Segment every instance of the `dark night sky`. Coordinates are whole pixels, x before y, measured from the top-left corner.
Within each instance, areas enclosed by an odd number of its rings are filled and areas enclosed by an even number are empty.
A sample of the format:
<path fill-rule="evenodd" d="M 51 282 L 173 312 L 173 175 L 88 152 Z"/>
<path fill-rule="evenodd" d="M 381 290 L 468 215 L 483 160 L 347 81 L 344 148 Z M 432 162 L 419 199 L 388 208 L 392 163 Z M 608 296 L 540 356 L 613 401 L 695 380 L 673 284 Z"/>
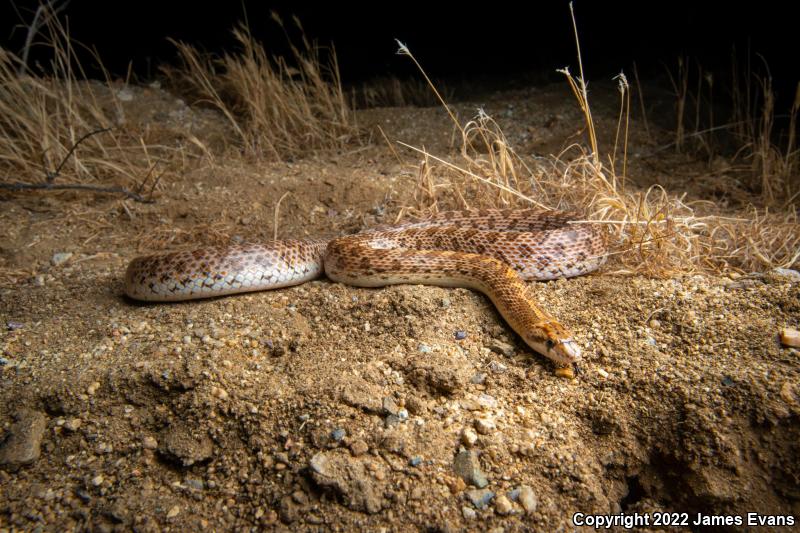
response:
<path fill-rule="evenodd" d="M 406 42 L 431 76 L 448 79 L 489 79 L 498 83 L 527 73 L 552 73 L 554 69 L 569 65 L 576 72 L 574 39 L 566 0 L 502 2 L 454 3 L 408 1 L 356 3 L 330 2 L 219 1 L 214 5 L 196 1 L 174 0 L 105 1 L 72 0 L 63 14 L 67 16 L 74 39 L 97 46 L 107 66 L 115 73 L 124 73 L 130 60 L 139 75 L 145 76 L 148 56 L 154 64 L 174 59 L 174 49 L 165 39 L 170 36 L 216 51 L 233 48 L 230 30 L 246 11 L 253 32 L 273 50 L 281 51 L 285 39 L 268 15 L 274 8 L 287 20 L 293 13 L 300 17 L 308 35 L 320 43 L 335 43 L 345 83 L 385 74 L 414 75 L 409 59 L 396 56 L 394 37 Z M 602 2 L 595 0 L 576 0 L 575 5 L 587 78 L 607 79 L 636 61 L 641 73 L 663 73 L 663 60 L 674 66 L 676 56 L 684 52 L 710 66 L 728 70 L 731 45 L 761 53 L 768 59 L 774 78 L 792 94 L 800 73 L 797 60 L 789 57 L 795 50 L 796 18 L 785 11 L 788 2 L 761 1 L 740 9 L 727 2 Z M 12 29 L 19 20 L 13 6 L 29 20 L 36 2 L 1 0 L 5 4 L 0 12 L 0 43 L 18 52 L 24 37 L 24 28 Z"/>

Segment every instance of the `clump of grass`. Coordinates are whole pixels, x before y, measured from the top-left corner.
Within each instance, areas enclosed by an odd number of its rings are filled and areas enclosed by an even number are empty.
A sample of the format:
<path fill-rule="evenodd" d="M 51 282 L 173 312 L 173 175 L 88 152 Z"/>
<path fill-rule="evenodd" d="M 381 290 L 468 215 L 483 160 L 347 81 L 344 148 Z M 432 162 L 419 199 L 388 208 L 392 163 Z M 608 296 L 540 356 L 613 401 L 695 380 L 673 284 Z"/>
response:
<path fill-rule="evenodd" d="M 202 53 L 192 46 L 181 42 L 175 42 L 182 62 L 182 68 L 166 71 L 178 85 L 188 86 L 199 102 L 212 106 L 222 113 L 235 131 L 242 149 L 250 156 L 281 160 L 304 154 L 314 150 L 340 148 L 358 135 L 358 129 L 342 88 L 335 51 L 331 48 L 326 60 L 322 60 L 320 48 L 311 44 L 304 36 L 299 20 L 294 17 L 294 22 L 303 36 L 299 47 L 289 42 L 292 53 L 291 62 L 282 57 L 270 56 L 251 34 L 247 26 L 241 26 L 234 30 L 234 35 L 241 47 L 239 54 L 224 54 L 220 59 Z M 283 28 L 283 21 L 273 12 L 273 19 Z"/>
<path fill-rule="evenodd" d="M 77 57 L 76 46 L 56 15 L 44 17 L 40 41 L 32 44 L 46 49 L 52 59 L 38 75 L 31 74 L 24 61 L 8 50 L 0 49 L 0 182 L 4 188 L 59 188 L 65 188 L 111 192 L 125 192 L 125 188 L 140 191 L 145 181 L 153 178 L 156 164 L 170 155 L 166 147 L 149 144 L 146 138 L 124 127 L 124 114 L 112 83 L 107 76 L 105 83 L 89 81 Z M 94 53 L 94 60 L 102 67 L 100 60 Z M 113 187 L 100 185 L 114 183 Z"/>
<path fill-rule="evenodd" d="M 578 210 L 585 220 L 608 227 L 612 270 L 623 273 L 639 273 L 662 276 L 701 271 L 718 273 L 729 270 L 745 271 L 795 266 L 800 258 L 800 226 L 794 213 L 773 214 L 753 209 L 744 213 L 723 213 L 710 202 L 688 202 L 684 195 L 676 195 L 657 185 L 644 190 L 631 187 L 624 178 L 630 102 L 627 83 L 620 82 L 621 104 L 615 146 L 607 166 L 602 162 L 583 75 L 573 76 L 565 69 L 564 74 L 584 114 L 589 148 L 576 144 L 556 155 L 546 158 L 525 158 L 515 152 L 494 120 L 482 111 L 463 127 L 446 103 L 442 102 L 461 137 L 460 157 L 456 163 L 402 143 L 425 157 L 419 168 L 415 210 L 419 214 L 452 208 L 485 207 L 537 207 L 547 209 Z M 616 154 L 622 144 L 622 179 L 616 175 Z M 402 43 L 399 53 L 407 55 L 419 66 L 410 51 Z"/>

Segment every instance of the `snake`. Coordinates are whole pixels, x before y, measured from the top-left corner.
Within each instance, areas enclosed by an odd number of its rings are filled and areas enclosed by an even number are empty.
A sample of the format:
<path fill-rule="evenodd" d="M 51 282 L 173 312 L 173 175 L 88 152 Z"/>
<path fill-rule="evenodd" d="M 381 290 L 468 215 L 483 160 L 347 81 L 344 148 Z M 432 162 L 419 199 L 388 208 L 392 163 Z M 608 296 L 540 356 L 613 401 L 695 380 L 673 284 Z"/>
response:
<path fill-rule="evenodd" d="M 486 295 L 503 318 L 530 348 L 550 359 L 559 367 L 574 365 L 581 359 L 581 350 L 569 329 L 532 300 L 526 281 L 569 278 L 590 273 L 601 267 L 607 256 L 607 237 L 600 225 L 583 220 L 574 212 L 533 209 L 474 209 L 443 212 L 417 221 L 377 227 L 356 233 L 333 238 L 290 239 L 215 246 L 136 257 L 129 263 L 125 276 L 124 292 L 131 299 L 149 302 L 170 302 L 191 300 L 298 285 L 325 275 L 332 281 L 360 287 L 379 287 L 396 284 L 419 284 L 474 289 Z"/>

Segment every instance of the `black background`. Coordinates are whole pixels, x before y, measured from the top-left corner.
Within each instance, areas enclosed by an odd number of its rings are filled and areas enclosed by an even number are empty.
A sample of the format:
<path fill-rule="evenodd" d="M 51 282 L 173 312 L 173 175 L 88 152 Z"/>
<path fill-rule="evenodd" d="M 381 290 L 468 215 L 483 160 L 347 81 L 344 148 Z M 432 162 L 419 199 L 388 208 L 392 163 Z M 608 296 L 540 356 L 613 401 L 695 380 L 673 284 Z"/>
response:
<path fill-rule="evenodd" d="M 270 11 L 277 11 L 291 28 L 291 15 L 298 15 L 308 36 L 321 44 L 335 43 L 344 82 L 355 83 L 379 75 L 411 76 L 417 73 L 408 58 L 397 56 L 395 37 L 407 44 L 432 78 L 488 81 L 500 85 L 509 80 L 532 75 L 539 79 L 555 76 L 554 69 L 566 66 L 577 72 L 575 45 L 568 2 L 562 0 L 517 2 L 487 1 L 472 4 L 410 1 L 347 3 L 224 1 L 212 3 L 181 1 L 104 1 L 72 0 L 60 17 L 68 19 L 72 38 L 98 49 L 106 66 L 116 75 L 124 75 L 130 63 L 136 75 L 145 79 L 155 74 L 154 64 L 174 62 L 176 52 L 166 37 L 182 40 L 215 52 L 236 49 L 230 29 L 246 15 L 253 34 L 275 53 L 286 53 L 284 34 L 270 18 Z M 799 75 L 796 15 L 790 13 L 792 2 L 750 2 L 739 6 L 729 2 L 602 2 L 595 0 L 579 0 L 574 3 L 587 79 L 608 79 L 623 69 L 629 74 L 635 60 L 642 77 L 663 76 L 666 64 L 674 68 L 678 55 L 685 54 L 701 62 L 707 69 L 729 73 L 732 45 L 743 55 L 747 49 L 766 58 L 782 99 L 792 98 Z M 37 2 L 6 2 L 1 13 L 0 43 L 15 53 L 22 47 L 27 25 Z"/>

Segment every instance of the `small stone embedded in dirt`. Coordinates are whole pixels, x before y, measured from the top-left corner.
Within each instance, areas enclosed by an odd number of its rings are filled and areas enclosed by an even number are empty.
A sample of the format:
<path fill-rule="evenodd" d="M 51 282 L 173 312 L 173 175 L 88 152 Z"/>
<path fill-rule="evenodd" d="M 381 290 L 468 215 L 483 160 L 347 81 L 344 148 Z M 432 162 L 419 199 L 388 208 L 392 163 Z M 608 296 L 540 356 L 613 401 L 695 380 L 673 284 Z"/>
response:
<path fill-rule="evenodd" d="M 454 332 L 454 336 L 455 340 L 461 340 L 466 339 L 467 335 L 468 334 L 464 331 L 462 330 L 458 330 Z"/>
<path fill-rule="evenodd" d="M 494 497 L 496 495 L 491 490 L 483 488 L 485 489 L 474 489 L 466 492 L 466 496 L 475 508 L 481 510 L 487 507 Z"/>
<path fill-rule="evenodd" d="M 473 508 L 466 506 L 462 506 L 462 516 L 467 520 L 474 520 L 477 516 L 477 514 Z"/>
<path fill-rule="evenodd" d="M 180 512 L 180 506 L 176 505 L 172 507 L 171 507 L 165 516 L 169 519 L 176 517 Z"/>
<path fill-rule="evenodd" d="M 91 396 L 95 394 L 100 387 L 101 386 L 99 382 L 96 381 L 94 382 L 88 386 L 86 390 L 87 394 Z"/>
<path fill-rule="evenodd" d="M 800 347 L 800 332 L 796 329 L 787 327 L 782 329 L 780 333 L 780 338 L 781 342 L 784 346 L 795 347 Z"/>
<path fill-rule="evenodd" d="M 426 413 L 427 409 L 423 401 L 415 397 L 407 398 L 405 406 L 408 412 L 414 415 L 421 415 Z"/>
<path fill-rule="evenodd" d="M 481 385 L 483 385 L 486 379 L 487 375 L 486 373 L 481 372 L 474 374 L 470 381 L 471 381 L 472 384 Z"/>
<path fill-rule="evenodd" d="M 35 462 L 40 457 L 41 445 L 47 423 L 47 418 L 43 413 L 28 409 L 22 409 L 15 414 L 15 421 L 11 426 L 0 447 L 0 465 L 10 471 L 15 471 L 21 467 Z"/>
<path fill-rule="evenodd" d="M 772 271 L 779 276 L 784 278 L 792 282 L 800 282 L 800 273 L 798 270 L 783 268 L 776 268 Z"/>
<path fill-rule="evenodd" d="M 432 352 L 432 348 L 429 346 L 424 344 L 420 344 L 418 347 L 418 351 L 421 353 L 425 354 L 430 353 Z"/>
<path fill-rule="evenodd" d="M 63 427 L 67 430 L 71 432 L 75 432 L 81 427 L 82 423 L 81 418 L 71 418 L 64 422 Z"/>
<path fill-rule="evenodd" d="M 385 417 L 384 422 L 384 426 L 387 428 L 392 428 L 398 426 L 402 421 L 399 416 L 390 414 Z"/>
<path fill-rule="evenodd" d="M 350 444 L 350 450 L 353 455 L 356 456 L 362 455 L 368 452 L 369 447 L 365 441 L 361 439 L 357 439 Z"/>
<path fill-rule="evenodd" d="M 513 510 L 513 504 L 506 496 L 501 494 L 495 498 L 494 503 L 496 512 L 501 515 L 506 515 L 510 514 Z"/>
<path fill-rule="evenodd" d="M 409 461 L 409 465 L 413 467 L 417 467 L 422 463 L 423 459 L 418 456 L 414 456 L 416 457 L 412 457 Z"/>
<path fill-rule="evenodd" d="M 9 331 L 14 331 L 20 329 L 21 329 L 25 326 L 22 323 L 14 321 L 6 321 L 6 326 Z"/>
<path fill-rule="evenodd" d="M 477 453 L 471 450 L 463 450 L 456 455 L 454 462 L 454 472 L 467 483 L 483 489 L 488 484 L 488 480 L 482 471 Z"/>
<path fill-rule="evenodd" d="M 472 428 L 466 427 L 462 430 L 461 439 L 462 443 L 467 447 L 471 447 L 478 441 L 478 435 Z"/>
<path fill-rule="evenodd" d="M 475 420 L 474 425 L 477 432 L 482 435 L 487 435 L 495 431 L 496 427 L 494 420 L 487 418 L 479 418 Z"/>
<path fill-rule="evenodd" d="M 186 467 L 208 460 L 213 452 L 213 444 L 204 429 L 193 427 L 181 422 L 171 426 L 161 434 L 159 452 L 166 457 L 175 461 Z"/>
<path fill-rule="evenodd" d="M 489 347 L 491 351 L 504 355 L 509 357 L 514 355 L 515 350 L 514 346 L 510 344 L 499 339 L 492 339 L 490 342 Z"/>
<path fill-rule="evenodd" d="M 335 441 L 335 442 L 339 442 L 343 440 L 346 436 L 347 434 L 345 429 L 341 428 L 337 428 L 332 431 L 330 435 L 331 439 Z"/>
<path fill-rule="evenodd" d="M 158 446 L 158 442 L 154 437 L 150 436 L 145 436 L 142 440 L 142 446 L 146 449 L 151 450 L 155 450 Z"/>
<path fill-rule="evenodd" d="M 464 388 L 468 382 L 471 375 L 471 364 L 464 354 L 455 352 L 450 354 L 437 352 L 427 357 L 419 357 L 410 361 L 406 369 L 409 375 L 409 380 L 419 387 L 423 387 L 434 393 L 452 394 Z"/>
<path fill-rule="evenodd" d="M 184 482 L 186 486 L 193 490 L 202 491 L 204 488 L 204 483 L 201 479 L 193 478 L 186 478 L 185 482 Z"/>
<path fill-rule="evenodd" d="M 373 414 L 382 414 L 382 402 L 379 400 L 382 396 L 380 387 L 372 384 L 361 378 L 354 377 L 349 379 L 342 389 L 340 396 L 342 402 L 349 406 L 361 409 L 366 412 Z"/>
<path fill-rule="evenodd" d="M 51 264 L 54 266 L 59 266 L 63 264 L 69 260 L 74 254 L 70 252 L 58 252 L 53 255 L 51 259 Z"/>
<path fill-rule="evenodd" d="M 91 483 L 93 486 L 98 487 L 102 485 L 104 481 L 104 476 L 102 475 L 98 475 L 93 478 L 92 477 Z"/>
<path fill-rule="evenodd" d="M 538 504 L 538 500 L 532 488 L 526 484 L 519 487 L 519 493 L 518 500 L 527 514 L 531 514 L 536 511 Z"/>
<path fill-rule="evenodd" d="M 331 451 L 319 452 L 311 458 L 309 465 L 313 479 L 319 486 L 330 489 L 342 496 L 347 506 L 352 510 L 373 514 L 379 512 L 384 504 L 383 498 L 384 484 L 380 482 L 379 478 L 385 478 L 386 474 L 383 466 L 368 459 L 354 458 L 339 448 Z"/>
<path fill-rule="evenodd" d="M 397 415 L 400 409 L 393 397 L 387 396 L 382 399 L 382 407 L 386 414 Z"/>
<path fill-rule="evenodd" d="M 507 365 L 498 361 L 494 360 L 489 363 L 489 368 L 492 372 L 496 374 L 500 374 L 505 373 L 508 369 Z"/>

